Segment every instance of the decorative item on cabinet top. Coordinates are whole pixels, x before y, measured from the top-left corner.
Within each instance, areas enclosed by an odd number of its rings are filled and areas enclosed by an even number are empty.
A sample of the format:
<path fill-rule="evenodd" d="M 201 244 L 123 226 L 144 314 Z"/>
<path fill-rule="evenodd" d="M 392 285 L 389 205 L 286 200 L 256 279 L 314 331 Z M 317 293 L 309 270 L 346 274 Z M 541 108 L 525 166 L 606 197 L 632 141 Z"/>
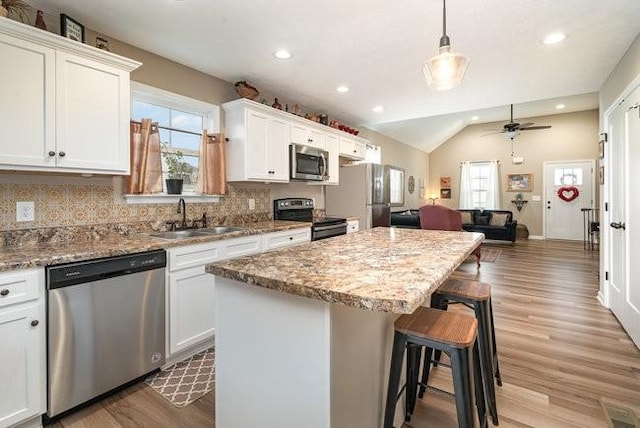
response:
<path fill-rule="evenodd" d="M 66 38 L 83 43 L 84 43 L 85 39 L 85 29 L 83 25 L 71 18 L 65 14 L 60 14 L 60 35 Z"/>
<path fill-rule="evenodd" d="M 29 23 L 29 17 L 28 15 L 32 8 L 29 4 L 22 0 L 2 0 L 0 3 L 0 17 L 8 17 L 10 16 L 18 18 L 21 22 L 25 23 Z"/>
<path fill-rule="evenodd" d="M 234 85 L 236 91 L 240 97 L 249 99 L 253 100 L 259 95 L 259 91 L 253 86 L 249 84 L 245 81 L 237 81 Z"/>

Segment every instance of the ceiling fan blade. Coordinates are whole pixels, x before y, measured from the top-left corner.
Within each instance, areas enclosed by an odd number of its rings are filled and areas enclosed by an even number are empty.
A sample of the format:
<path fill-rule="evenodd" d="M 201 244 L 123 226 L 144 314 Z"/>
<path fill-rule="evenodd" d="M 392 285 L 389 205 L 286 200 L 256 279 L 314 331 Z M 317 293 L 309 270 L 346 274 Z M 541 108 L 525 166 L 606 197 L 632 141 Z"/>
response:
<path fill-rule="evenodd" d="M 519 125 L 519 129 L 521 129 L 529 127 L 535 124 L 531 122 L 526 122 L 528 123 L 524 123 Z"/>
<path fill-rule="evenodd" d="M 550 126 L 532 126 L 531 127 L 521 128 L 518 130 L 522 131 L 531 130 L 535 130 L 548 129 L 552 127 Z"/>

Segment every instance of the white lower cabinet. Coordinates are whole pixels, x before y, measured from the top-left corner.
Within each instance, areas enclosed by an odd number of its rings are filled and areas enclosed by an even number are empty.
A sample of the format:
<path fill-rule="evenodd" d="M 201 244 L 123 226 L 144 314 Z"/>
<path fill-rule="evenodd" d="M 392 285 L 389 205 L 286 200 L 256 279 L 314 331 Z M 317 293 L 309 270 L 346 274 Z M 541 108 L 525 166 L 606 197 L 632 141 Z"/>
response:
<path fill-rule="evenodd" d="M 311 228 L 305 228 L 303 229 L 295 229 L 265 234 L 265 240 L 264 251 L 268 251 L 295 245 L 311 241 Z"/>
<path fill-rule="evenodd" d="M 45 395 L 46 382 L 45 367 L 45 338 L 46 330 L 44 286 L 44 269 L 43 268 L 0 273 L 0 427 L 10 427 L 38 416 L 46 412 Z"/>

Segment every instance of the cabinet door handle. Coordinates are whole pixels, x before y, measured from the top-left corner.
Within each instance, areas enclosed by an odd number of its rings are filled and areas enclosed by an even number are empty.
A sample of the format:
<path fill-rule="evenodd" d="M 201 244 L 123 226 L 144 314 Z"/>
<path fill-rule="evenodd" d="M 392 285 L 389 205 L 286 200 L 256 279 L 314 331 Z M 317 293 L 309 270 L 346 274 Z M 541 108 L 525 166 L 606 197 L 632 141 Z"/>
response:
<path fill-rule="evenodd" d="M 67 154 L 63 151 L 60 151 L 59 154 L 60 157 L 63 157 Z"/>
<path fill-rule="evenodd" d="M 10 290 L 6 289 L 2 289 L 0 292 L 0 296 L 3 296 L 1 297 L 7 296 L 10 292 Z"/>
<path fill-rule="evenodd" d="M 32 327 L 36 327 L 39 323 L 39 321 L 37 320 L 33 320 L 32 322 L 31 320 L 31 325 Z"/>
<path fill-rule="evenodd" d="M 620 229 L 625 230 L 626 226 L 625 223 L 619 222 L 612 222 L 611 221 L 610 226 L 615 229 Z"/>
<path fill-rule="evenodd" d="M 289 240 L 293 240 L 293 237 L 289 237 Z"/>
<path fill-rule="evenodd" d="M 49 151 L 48 154 L 49 157 L 54 157 L 56 153 L 54 152 L 56 151 Z"/>

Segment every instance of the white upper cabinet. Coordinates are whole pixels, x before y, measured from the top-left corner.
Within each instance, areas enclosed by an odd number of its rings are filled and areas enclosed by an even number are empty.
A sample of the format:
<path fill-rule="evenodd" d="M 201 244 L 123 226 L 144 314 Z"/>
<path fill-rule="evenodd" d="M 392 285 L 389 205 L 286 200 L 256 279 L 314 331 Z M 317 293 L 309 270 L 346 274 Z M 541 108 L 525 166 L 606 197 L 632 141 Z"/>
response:
<path fill-rule="evenodd" d="M 365 158 L 366 150 L 366 144 L 351 138 L 345 137 L 340 137 L 340 156 L 347 157 L 356 160 L 362 160 Z"/>
<path fill-rule="evenodd" d="M 291 126 L 291 142 L 295 144 L 313 147 L 325 150 L 325 134 L 315 129 L 313 129 L 298 123 L 293 123 Z"/>
<path fill-rule="evenodd" d="M 325 150 L 329 153 L 329 179 L 325 181 L 308 181 L 312 185 L 334 185 L 339 183 L 339 156 L 347 156 L 353 159 L 365 159 L 365 140 L 339 137 L 339 131 L 247 99 L 239 99 L 223 104 L 225 119 L 225 132 L 229 140 L 227 147 L 227 180 L 235 181 L 289 182 L 289 145 L 293 143 Z"/>
<path fill-rule="evenodd" d="M 0 82 L 11 82 L 0 93 L 0 169 L 117 174 L 129 174 L 129 130 L 130 106 L 129 75 L 140 63 L 13 21 L 5 19 L 0 21 L 0 56 L 8 65 L 0 68 Z"/>
<path fill-rule="evenodd" d="M 339 136 L 332 134 L 326 134 L 325 145 L 325 149 L 329 152 L 328 180 L 324 182 L 324 184 L 331 185 L 335 185 L 339 184 Z"/>
<path fill-rule="evenodd" d="M 288 151 L 290 132 L 290 125 L 285 121 L 258 110 L 243 107 L 228 109 L 225 104 L 225 120 L 226 133 L 229 140 L 227 147 L 227 180 L 236 181 L 288 182 L 289 178 Z"/>

